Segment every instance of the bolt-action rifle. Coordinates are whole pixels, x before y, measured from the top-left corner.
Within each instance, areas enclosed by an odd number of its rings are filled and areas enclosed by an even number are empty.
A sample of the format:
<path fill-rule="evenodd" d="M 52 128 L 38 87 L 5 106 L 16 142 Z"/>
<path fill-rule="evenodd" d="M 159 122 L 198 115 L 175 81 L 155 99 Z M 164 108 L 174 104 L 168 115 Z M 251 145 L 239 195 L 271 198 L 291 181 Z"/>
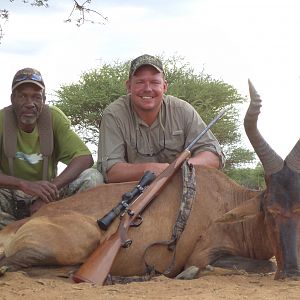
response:
<path fill-rule="evenodd" d="M 101 243 L 96 249 L 74 274 L 73 279 L 75 283 L 84 282 L 90 282 L 90 283 L 103 285 L 117 255 L 121 247 L 127 248 L 131 245 L 132 241 L 126 238 L 126 234 L 130 227 L 137 226 L 136 220 L 139 220 L 138 226 L 142 221 L 140 214 L 161 191 L 167 184 L 182 165 L 185 160 L 190 157 L 190 151 L 197 141 L 222 117 L 226 110 L 224 110 L 216 116 L 207 126 L 190 144 L 161 174 L 156 177 L 156 178 L 143 193 L 134 200 L 124 211 L 121 216 L 121 220 L 119 225 L 117 231 Z"/>

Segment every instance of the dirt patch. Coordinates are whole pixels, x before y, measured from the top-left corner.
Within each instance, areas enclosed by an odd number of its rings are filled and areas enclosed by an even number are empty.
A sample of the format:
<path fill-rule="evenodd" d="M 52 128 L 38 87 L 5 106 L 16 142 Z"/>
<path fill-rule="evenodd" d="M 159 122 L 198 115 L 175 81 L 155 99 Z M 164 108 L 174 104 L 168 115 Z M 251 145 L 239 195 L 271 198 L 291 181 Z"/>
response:
<path fill-rule="evenodd" d="M 281 299 L 299 299 L 300 291 L 300 281 L 290 281 L 292 280 L 274 281 L 274 274 L 262 275 L 254 274 L 233 274 L 229 272 L 225 272 L 221 275 L 203 274 L 200 278 L 192 280 L 181 280 L 169 279 L 163 276 L 159 276 L 147 282 L 132 283 L 123 285 L 119 284 L 107 286 L 96 286 L 86 283 L 76 284 L 69 278 L 65 278 L 65 272 L 54 275 L 50 272 L 38 273 L 29 275 L 24 272 L 9 272 L 0 278 L 0 299 L 33 299 L 68 299 L 72 300 L 77 299 L 152 299 L 204 299 L 208 300 L 223 299 L 228 299 L 232 300 L 239 299 Z"/>

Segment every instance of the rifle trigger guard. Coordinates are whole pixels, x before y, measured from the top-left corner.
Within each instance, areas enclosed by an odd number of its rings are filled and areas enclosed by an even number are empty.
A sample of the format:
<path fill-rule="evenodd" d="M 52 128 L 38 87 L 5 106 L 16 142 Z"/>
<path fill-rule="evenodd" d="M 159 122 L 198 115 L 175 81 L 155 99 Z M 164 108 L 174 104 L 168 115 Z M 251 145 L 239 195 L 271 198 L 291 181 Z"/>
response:
<path fill-rule="evenodd" d="M 130 225 L 130 227 L 138 227 L 142 224 L 143 220 L 143 217 L 140 215 L 138 215 Z"/>

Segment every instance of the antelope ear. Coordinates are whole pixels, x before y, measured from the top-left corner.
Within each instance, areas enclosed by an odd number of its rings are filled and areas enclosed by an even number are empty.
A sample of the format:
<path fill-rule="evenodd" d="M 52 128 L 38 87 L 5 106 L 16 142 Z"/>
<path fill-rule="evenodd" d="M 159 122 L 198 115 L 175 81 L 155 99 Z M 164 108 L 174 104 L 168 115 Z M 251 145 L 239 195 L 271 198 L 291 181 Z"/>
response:
<path fill-rule="evenodd" d="M 260 205 L 261 201 L 261 195 L 258 195 L 246 201 L 239 206 L 231 210 L 226 213 L 221 217 L 215 220 L 215 222 L 220 223 L 233 223 L 245 221 L 246 219 L 254 217 L 261 213 Z"/>

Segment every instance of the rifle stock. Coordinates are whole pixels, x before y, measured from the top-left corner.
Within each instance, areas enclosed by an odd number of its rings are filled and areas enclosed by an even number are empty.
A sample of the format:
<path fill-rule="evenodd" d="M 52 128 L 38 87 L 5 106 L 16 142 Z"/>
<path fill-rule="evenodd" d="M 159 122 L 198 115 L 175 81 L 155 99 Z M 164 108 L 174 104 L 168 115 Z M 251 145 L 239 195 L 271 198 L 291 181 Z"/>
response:
<path fill-rule="evenodd" d="M 121 246 L 128 247 L 129 245 L 126 240 L 126 234 L 130 227 L 134 222 L 134 221 L 148 205 L 160 192 L 164 188 L 184 162 L 190 155 L 190 149 L 217 121 L 225 113 L 225 109 L 211 121 L 211 122 L 193 141 L 162 173 L 156 177 L 156 178 L 143 193 L 134 200 L 129 206 L 130 213 L 125 212 L 121 219 L 118 229 L 113 235 L 101 243 L 92 254 L 73 276 L 73 280 L 77 283 L 82 282 L 88 282 L 102 285 L 107 277 Z"/>
<path fill-rule="evenodd" d="M 117 255 L 122 244 L 121 238 L 117 231 L 102 243 L 96 249 L 86 261 L 80 268 L 72 277 L 74 282 L 78 283 L 83 282 L 87 282 L 95 284 L 103 285 L 110 270 L 112 266 L 114 259 Z"/>

